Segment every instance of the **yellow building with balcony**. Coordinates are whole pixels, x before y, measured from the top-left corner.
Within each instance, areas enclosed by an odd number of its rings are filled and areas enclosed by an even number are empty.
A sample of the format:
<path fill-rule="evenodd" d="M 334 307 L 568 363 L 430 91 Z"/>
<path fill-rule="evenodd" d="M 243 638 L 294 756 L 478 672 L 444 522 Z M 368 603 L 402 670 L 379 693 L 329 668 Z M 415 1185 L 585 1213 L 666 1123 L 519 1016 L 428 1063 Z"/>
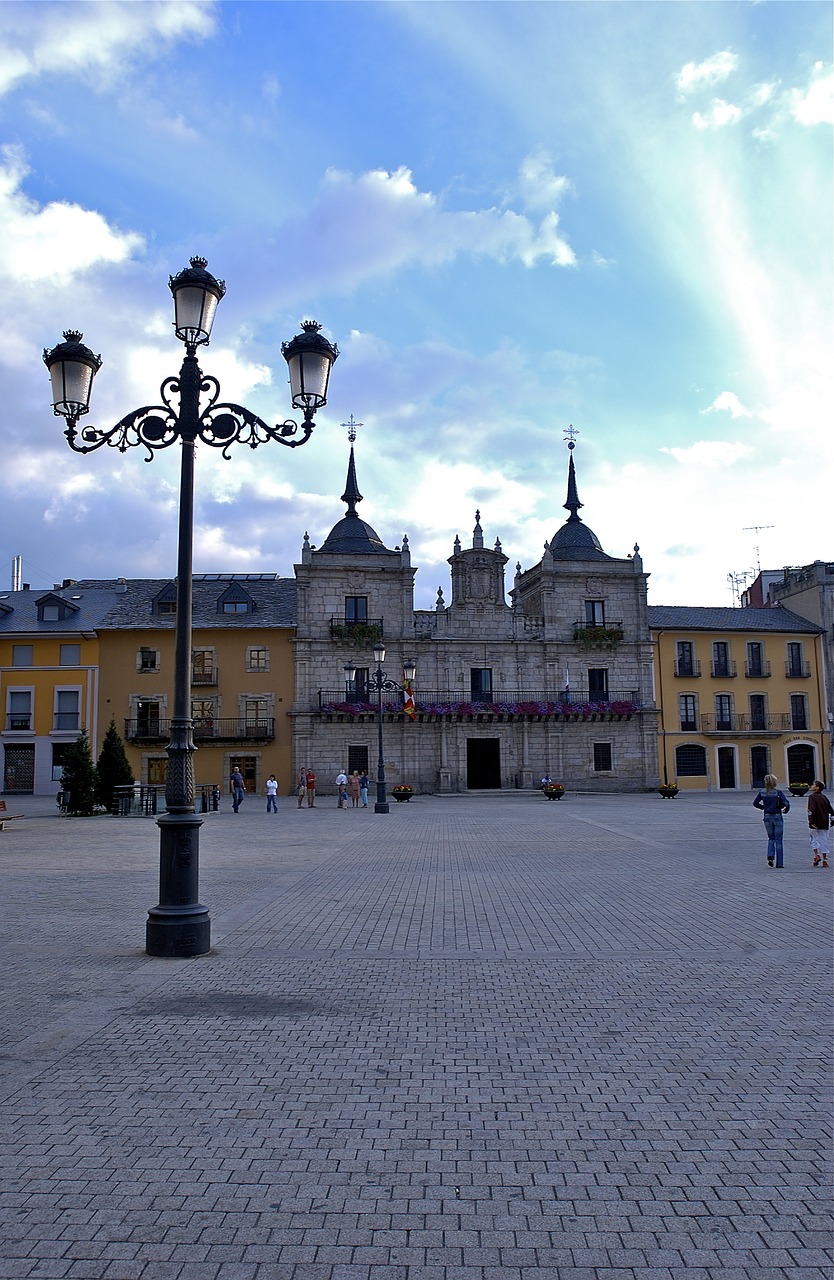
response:
<path fill-rule="evenodd" d="M 660 777 L 686 790 L 760 788 L 766 773 L 775 773 L 783 783 L 823 780 L 830 752 L 821 628 L 784 608 L 716 608 L 648 606 L 654 653 L 655 698 L 659 707 L 658 758 Z"/>
<path fill-rule="evenodd" d="M 98 623 L 113 603 L 113 592 L 102 588 L 84 589 L 69 580 L 48 591 L 17 590 L 0 593 L 0 746 L 3 792 L 9 794 L 58 794 L 66 747 L 77 739 L 80 731 L 86 729 L 94 745 L 100 736 L 100 708 Z"/>
<path fill-rule="evenodd" d="M 266 778 L 273 772 L 279 780 L 280 794 L 286 796 L 292 787 L 291 725 L 287 714 L 292 708 L 294 682 L 292 638 L 295 632 L 295 583 L 274 574 L 194 575 L 192 640 L 191 707 L 194 725 L 196 785 L 219 787 L 227 795 L 230 773 L 236 765 L 243 774 L 247 792 L 264 795 Z M 137 780 L 152 786 L 165 784 L 174 688 L 174 660 L 177 593 L 174 581 L 157 579 L 128 579 L 115 583 L 115 602 L 100 625 L 101 704 L 104 729 L 113 716 Z"/>

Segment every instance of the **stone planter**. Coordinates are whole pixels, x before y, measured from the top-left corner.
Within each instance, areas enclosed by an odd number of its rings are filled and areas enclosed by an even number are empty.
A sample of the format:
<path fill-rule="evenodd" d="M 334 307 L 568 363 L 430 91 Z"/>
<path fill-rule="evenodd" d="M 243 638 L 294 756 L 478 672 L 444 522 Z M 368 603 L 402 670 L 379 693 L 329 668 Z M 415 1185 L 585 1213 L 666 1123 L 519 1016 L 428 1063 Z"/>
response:
<path fill-rule="evenodd" d="M 405 802 L 410 801 L 414 793 L 412 788 L 409 786 L 399 786 L 392 789 L 392 794 L 397 802 Z"/>
<path fill-rule="evenodd" d="M 801 798 L 806 795 L 810 788 L 808 784 L 800 783 L 789 784 L 788 789 L 793 796 Z"/>
<path fill-rule="evenodd" d="M 679 788 L 673 784 L 663 784 L 657 789 L 662 798 L 667 798 L 671 799 L 676 797 L 679 792 Z"/>
<path fill-rule="evenodd" d="M 548 800 L 559 800 L 565 795 L 565 788 L 560 784 L 558 785 L 553 785 L 543 788 L 544 794 Z"/>

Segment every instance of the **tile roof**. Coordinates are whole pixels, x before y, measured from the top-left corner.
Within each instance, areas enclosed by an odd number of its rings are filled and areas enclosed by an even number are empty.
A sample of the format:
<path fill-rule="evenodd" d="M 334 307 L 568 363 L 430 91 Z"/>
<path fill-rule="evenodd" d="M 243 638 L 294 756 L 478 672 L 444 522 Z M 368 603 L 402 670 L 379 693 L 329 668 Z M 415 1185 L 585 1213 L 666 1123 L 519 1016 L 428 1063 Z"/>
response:
<path fill-rule="evenodd" d="M 172 580 L 167 578 L 135 579 L 79 580 L 57 591 L 9 591 L 0 595 L 0 635 L 25 632 L 56 633 L 119 629 L 175 629 L 176 614 L 153 614 L 153 600 Z M 260 629 L 266 627 L 293 627 L 297 621 L 295 580 L 272 575 L 213 575 L 208 577 L 195 576 L 193 584 L 193 630 L 209 628 L 238 629 Z M 49 593 L 70 601 L 76 611 L 62 621 L 39 622 L 36 601 Z M 242 587 L 253 600 L 256 609 L 250 613 L 223 613 L 217 611 L 217 602 L 231 584 Z"/>
<path fill-rule="evenodd" d="M 702 607 L 686 606 L 648 606 L 648 621 L 651 629 L 728 631 L 749 632 L 800 632 L 816 634 L 822 630 L 811 621 L 781 607 L 763 608 Z"/>
<path fill-rule="evenodd" d="M 0 635 L 27 633 L 59 634 L 97 630 L 114 601 L 113 583 L 73 583 L 65 588 L 0 592 Z M 39 621 L 37 602 L 46 596 L 55 596 L 66 600 L 72 607 L 67 617 L 61 620 Z"/>

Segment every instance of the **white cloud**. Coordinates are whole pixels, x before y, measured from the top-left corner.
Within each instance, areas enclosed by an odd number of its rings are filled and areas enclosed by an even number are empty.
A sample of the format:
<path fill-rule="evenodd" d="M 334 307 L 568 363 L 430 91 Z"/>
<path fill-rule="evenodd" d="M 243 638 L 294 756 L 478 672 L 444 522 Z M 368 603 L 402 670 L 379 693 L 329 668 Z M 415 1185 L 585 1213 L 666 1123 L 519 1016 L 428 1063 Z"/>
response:
<path fill-rule="evenodd" d="M 565 176 L 556 174 L 550 156 L 544 150 L 538 150 L 524 158 L 519 171 L 519 183 L 521 198 L 527 208 L 553 210 L 572 187 L 570 179 Z"/>
<path fill-rule="evenodd" d="M 541 265 L 574 267 L 577 257 L 560 227 L 558 214 L 552 210 L 539 220 L 499 206 L 473 210 L 447 208 L 443 200 L 430 191 L 419 190 L 408 167 L 403 166 L 393 171 L 372 170 L 357 174 L 333 168 L 326 171 L 316 202 L 303 216 L 281 228 L 281 275 L 274 277 L 282 304 L 319 293 L 353 291 L 376 277 L 415 267 L 434 268 L 445 267 L 463 257 L 484 257 L 502 264 L 520 263 L 529 268 Z M 266 283 L 262 270 L 257 272 L 257 286 L 262 292 Z"/>
<path fill-rule="evenodd" d="M 542 260 L 558 266 L 573 266 L 577 258 L 560 229 L 558 215 L 551 211 L 537 224 L 527 216 L 495 207 L 482 210 L 446 210 L 435 195 L 418 189 L 408 168 L 402 167 L 394 171 L 372 170 L 357 176 L 337 169 L 328 170 L 319 202 L 310 215 L 311 226 L 327 231 L 330 257 L 324 254 L 330 281 L 332 268 L 349 278 L 389 270 L 418 262 L 434 266 L 451 261 L 463 254 L 485 255 L 501 262 L 516 260 L 530 267 Z"/>
<path fill-rule="evenodd" d="M 709 111 L 705 113 L 695 112 L 692 117 L 695 127 L 702 130 L 722 128 L 739 122 L 745 113 L 740 107 L 717 98 L 712 100 Z"/>
<path fill-rule="evenodd" d="M 829 69 L 826 75 L 822 63 L 816 63 L 814 69 L 814 77 L 806 90 L 793 89 L 789 95 L 789 108 L 794 119 L 800 124 L 809 126 L 821 123 L 834 123 L 834 73 Z"/>
<path fill-rule="evenodd" d="M 723 411 L 728 411 L 733 419 L 753 416 L 753 411 L 745 407 L 733 392 L 723 392 L 702 412 Z"/>
<path fill-rule="evenodd" d="M 92 74 L 111 83 L 137 55 L 151 51 L 159 44 L 208 37 L 215 29 L 214 4 L 204 0 L 147 0 L 140 4 L 113 0 L 103 3 L 87 2 L 0 6 L 3 40 L 0 46 L 0 94 L 6 93 L 24 81 L 48 73 L 86 77 Z"/>
<path fill-rule="evenodd" d="M 96 264 L 122 262 L 143 246 L 142 238 L 138 234 L 114 231 L 99 213 L 66 202 L 53 202 L 41 207 L 24 195 L 20 187 L 28 172 L 21 150 L 15 146 L 0 149 L 0 275 L 23 283 L 51 278 L 68 282 L 73 275 Z"/>
<path fill-rule="evenodd" d="M 688 62 L 677 75 L 677 86 L 682 94 L 690 93 L 703 86 L 711 86 L 724 81 L 735 71 L 738 65 L 738 56 L 727 49 L 714 54 L 700 63 Z"/>
<path fill-rule="evenodd" d="M 661 447 L 659 451 L 673 457 L 683 465 L 704 468 L 724 468 L 753 453 L 753 448 L 740 442 L 726 441 L 698 441 L 687 447 Z"/>

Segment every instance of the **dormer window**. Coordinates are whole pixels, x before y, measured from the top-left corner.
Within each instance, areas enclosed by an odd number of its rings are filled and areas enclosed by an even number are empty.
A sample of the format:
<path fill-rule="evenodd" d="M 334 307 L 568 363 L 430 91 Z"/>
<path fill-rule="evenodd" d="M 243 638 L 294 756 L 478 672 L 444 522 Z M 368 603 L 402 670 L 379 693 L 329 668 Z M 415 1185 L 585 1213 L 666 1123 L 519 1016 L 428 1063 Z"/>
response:
<path fill-rule="evenodd" d="M 78 612 L 78 606 L 56 594 L 50 593 L 36 600 L 38 616 L 38 622 L 62 621 Z"/>
<path fill-rule="evenodd" d="M 153 602 L 153 612 L 157 615 L 175 615 L 177 610 L 177 590 L 176 583 L 169 583 L 158 593 Z"/>
<path fill-rule="evenodd" d="M 244 588 L 238 584 L 232 583 L 219 598 L 217 606 L 219 612 L 227 615 L 248 614 L 255 612 L 255 604 L 252 598 Z"/>

